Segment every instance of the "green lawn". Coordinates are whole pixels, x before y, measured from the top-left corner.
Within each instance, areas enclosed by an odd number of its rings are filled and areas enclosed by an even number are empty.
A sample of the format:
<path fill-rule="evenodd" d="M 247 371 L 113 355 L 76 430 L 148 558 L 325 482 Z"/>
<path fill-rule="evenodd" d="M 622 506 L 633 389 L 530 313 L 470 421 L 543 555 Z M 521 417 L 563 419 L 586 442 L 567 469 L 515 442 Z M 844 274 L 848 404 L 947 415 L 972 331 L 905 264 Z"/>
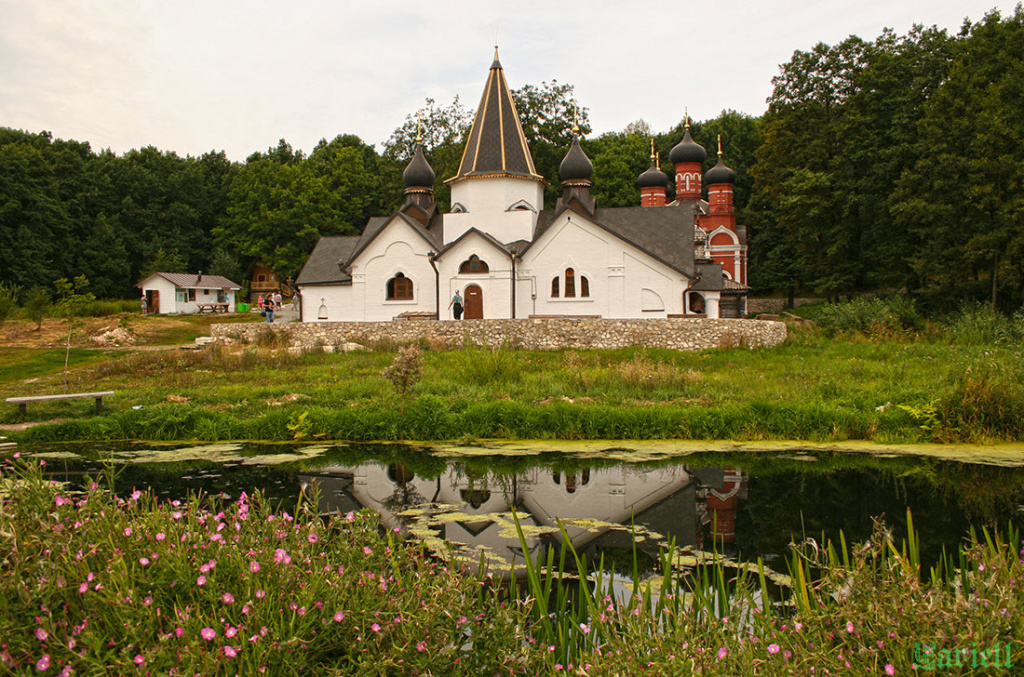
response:
<path fill-rule="evenodd" d="M 693 353 L 648 349 L 540 352 L 505 349 L 434 350 L 421 353 L 422 376 L 409 392 L 405 408 L 397 390 L 380 374 L 397 356 L 393 351 L 295 355 L 284 346 L 251 346 L 190 351 L 73 352 L 72 390 L 117 390 L 107 412 L 97 417 L 71 402 L 31 406 L 29 419 L 74 418 L 60 426 L 44 426 L 23 434 L 28 440 L 95 438 L 172 439 L 449 439 L 475 437 L 595 439 L 800 439 L 821 441 L 859 439 L 888 442 L 1020 440 L 1024 435 L 1024 393 L 1021 356 L 1016 348 L 991 345 L 961 346 L 926 340 L 874 341 L 825 337 L 797 329 L 789 342 L 779 348 L 716 350 Z M 7 397 L 32 389 L 56 391 L 62 381 L 63 363 L 50 351 L 0 351 L 0 394 Z M 0 419 L 9 423 L 20 419 L 13 406 Z"/>

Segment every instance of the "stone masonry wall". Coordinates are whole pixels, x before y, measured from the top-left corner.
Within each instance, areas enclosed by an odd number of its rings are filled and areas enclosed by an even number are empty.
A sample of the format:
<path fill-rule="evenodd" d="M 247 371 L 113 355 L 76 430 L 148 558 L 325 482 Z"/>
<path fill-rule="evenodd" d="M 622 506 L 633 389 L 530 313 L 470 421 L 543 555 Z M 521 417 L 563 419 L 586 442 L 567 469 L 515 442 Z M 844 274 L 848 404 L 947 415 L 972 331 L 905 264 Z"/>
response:
<path fill-rule="evenodd" d="M 788 299 L 784 298 L 748 298 L 746 312 L 749 314 L 772 313 L 778 313 L 786 309 L 788 305 Z M 824 300 L 819 298 L 795 298 L 793 307 L 797 307 L 811 303 Z"/>
<path fill-rule="evenodd" d="M 548 350 L 567 348 L 618 348 L 634 346 L 656 347 L 688 351 L 727 347 L 773 347 L 785 341 L 787 334 L 786 326 L 783 322 L 730 319 L 580 319 L 545 318 L 445 321 L 338 322 L 259 324 L 213 324 L 210 335 L 217 341 L 252 343 L 263 332 L 272 331 L 294 350 L 344 349 L 346 344 L 353 343 L 371 347 L 424 342 L 437 345 L 462 346 L 466 344 Z"/>

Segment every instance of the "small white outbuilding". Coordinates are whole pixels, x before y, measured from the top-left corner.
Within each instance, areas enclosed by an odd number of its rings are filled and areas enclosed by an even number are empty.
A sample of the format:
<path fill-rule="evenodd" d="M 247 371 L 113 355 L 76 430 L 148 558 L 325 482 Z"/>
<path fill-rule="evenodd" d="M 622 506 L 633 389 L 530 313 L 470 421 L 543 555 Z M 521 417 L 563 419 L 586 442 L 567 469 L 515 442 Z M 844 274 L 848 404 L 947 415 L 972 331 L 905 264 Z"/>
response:
<path fill-rule="evenodd" d="M 241 286 L 222 276 L 184 273 L 170 273 L 158 272 L 150 275 L 136 285 L 142 289 L 142 297 L 146 299 L 146 312 L 165 314 L 194 314 L 202 312 L 234 312 L 237 292 Z"/>

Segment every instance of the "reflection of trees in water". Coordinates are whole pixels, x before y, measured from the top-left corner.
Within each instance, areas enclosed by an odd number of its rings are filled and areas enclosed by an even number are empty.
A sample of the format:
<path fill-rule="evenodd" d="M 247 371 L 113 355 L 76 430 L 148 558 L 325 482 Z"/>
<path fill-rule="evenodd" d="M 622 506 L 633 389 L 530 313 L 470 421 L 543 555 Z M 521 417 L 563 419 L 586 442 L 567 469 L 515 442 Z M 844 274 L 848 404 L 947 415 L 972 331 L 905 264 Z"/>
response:
<path fill-rule="evenodd" d="M 1004 529 L 1007 525 L 999 523 L 1007 513 L 1013 513 L 1024 498 L 1024 470 L 1018 468 L 1010 470 L 1001 467 L 944 463 L 935 468 L 934 482 L 947 497 L 956 501 L 969 519 L 983 522 L 988 526 Z"/>
<path fill-rule="evenodd" d="M 382 501 L 382 505 L 404 526 L 410 523 L 410 517 L 398 514 L 406 509 L 427 503 L 428 499 L 418 492 L 413 482 L 416 476 L 412 470 L 402 463 L 396 463 L 387 465 L 387 476 L 396 484 L 393 493 Z"/>

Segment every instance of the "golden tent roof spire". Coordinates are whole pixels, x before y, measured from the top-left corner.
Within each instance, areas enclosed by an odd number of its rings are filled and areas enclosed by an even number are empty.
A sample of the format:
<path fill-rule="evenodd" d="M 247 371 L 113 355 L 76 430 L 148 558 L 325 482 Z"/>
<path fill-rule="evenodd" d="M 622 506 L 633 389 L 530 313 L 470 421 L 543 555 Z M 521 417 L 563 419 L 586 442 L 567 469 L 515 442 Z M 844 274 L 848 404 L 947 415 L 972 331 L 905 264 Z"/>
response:
<path fill-rule="evenodd" d="M 463 154 L 456 175 L 445 182 L 452 183 L 473 177 L 493 176 L 508 176 L 526 178 L 543 182 L 543 178 L 537 172 L 523 131 L 517 110 L 498 58 L 496 46 L 494 61 L 491 66 L 483 93 L 467 138 Z"/>

